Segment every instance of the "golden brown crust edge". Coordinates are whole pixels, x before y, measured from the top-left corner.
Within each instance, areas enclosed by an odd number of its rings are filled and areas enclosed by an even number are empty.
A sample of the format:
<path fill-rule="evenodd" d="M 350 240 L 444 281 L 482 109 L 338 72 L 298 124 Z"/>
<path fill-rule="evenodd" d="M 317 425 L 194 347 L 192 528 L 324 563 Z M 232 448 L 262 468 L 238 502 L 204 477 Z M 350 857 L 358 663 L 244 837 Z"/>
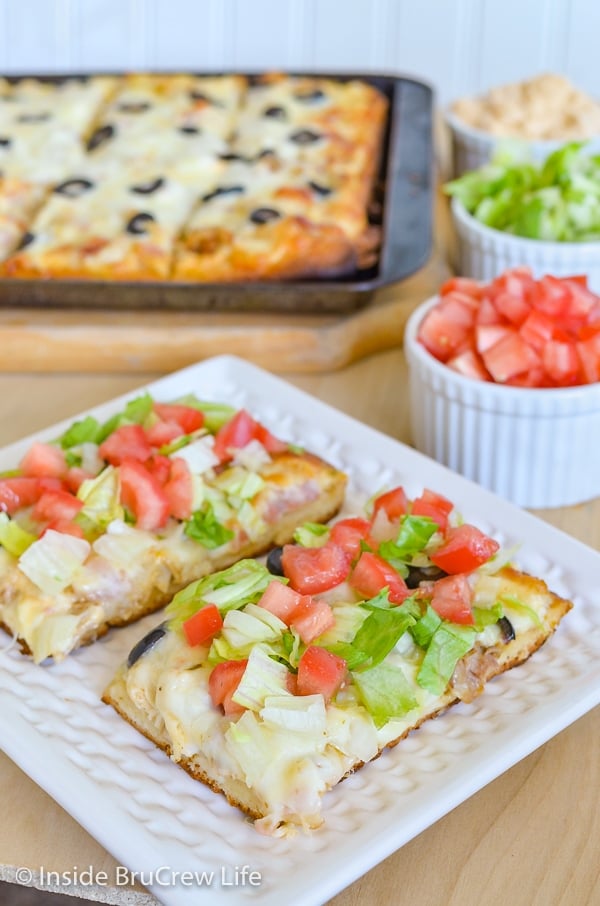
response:
<path fill-rule="evenodd" d="M 546 617 L 546 627 L 536 627 L 507 643 L 486 650 L 491 657 L 480 660 L 480 652 L 475 650 L 464 657 L 459 664 L 468 671 L 471 666 L 475 668 L 481 681 L 480 685 L 468 701 L 482 693 L 488 681 L 498 675 L 522 664 L 550 638 L 563 618 L 573 606 L 571 602 L 550 592 L 543 581 L 508 567 L 503 571 L 508 575 L 539 590 L 543 590 L 551 596 L 551 602 Z M 126 690 L 126 668 L 122 667 L 104 692 L 101 700 L 111 706 L 132 726 L 171 757 L 171 749 L 167 738 L 159 734 L 130 699 Z M 225 797 L 229 803 L 254 820 L 265 817 L 265 812 L 260 810 L 260 804 L 252 800 L 253 792 L 238 782 L 230 790 L 221 786 L 203 770 L 194 758 L 185 757 L 176 762 L 191 776 Z M 428 720 L 439 716 L 462 700 L 451 687 L 431 711 L 423 715 L 399 736 L 380 748 L 372 760 L 378 758 L 386 749 L 394 747 Z M 359 761 L 345 774 L 345 778 L 364 766 L 366 762 Z"/>

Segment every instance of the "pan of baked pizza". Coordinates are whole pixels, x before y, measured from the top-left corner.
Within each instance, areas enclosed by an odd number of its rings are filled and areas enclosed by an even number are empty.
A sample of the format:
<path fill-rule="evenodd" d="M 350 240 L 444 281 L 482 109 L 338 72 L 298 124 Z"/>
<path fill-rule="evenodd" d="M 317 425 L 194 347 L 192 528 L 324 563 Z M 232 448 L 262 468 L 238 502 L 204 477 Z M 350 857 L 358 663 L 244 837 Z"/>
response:
<path fill-rule="evenodd" d="M 399 76 L 378 75 L 129 73 L 123 74 L 0 78 L 0 305 L 127 309 L 246 310 L 346 313 L 365 305 L 379 288 L 405 278 L 425 264 L 431 249 L 432 197 L 432 90 L 423 83 Z"/>

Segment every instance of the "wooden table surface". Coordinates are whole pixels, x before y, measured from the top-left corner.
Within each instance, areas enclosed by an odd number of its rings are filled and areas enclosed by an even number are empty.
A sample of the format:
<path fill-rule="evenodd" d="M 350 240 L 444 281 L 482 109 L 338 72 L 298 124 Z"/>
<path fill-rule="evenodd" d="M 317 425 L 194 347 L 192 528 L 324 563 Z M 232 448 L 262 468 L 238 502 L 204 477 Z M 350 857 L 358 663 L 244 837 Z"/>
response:
<path fill-rule="evenodd" d="M 357 906 L 363 903 L 459 906 L 505 906 L 581 906 L 600 903 L 599 851 L 600 831 L 600 759 L 597 752 L 600 735 L 600 708 L 595 709 L 420 835 L 331 901 L 336 906 Z M 92 866 L 113 876 L 115 860 L 7 758 L 0 754 L 0 791 L 4 808 L 0 831 L 0 877 L 14 880 L 17 867 L 50 871 L 70 871 Z M 134 388 L 156 375 L 81 374 L 23 375 L 0 375 L 0 444 Z M 373 355 L 338 371 L 317 375 L 289 377 L 292 383 L 402 441 L 409 439 L 404 360 L 400 348 Z M 593 546 L 600 548 L 600 500 L 580 506 L 539 513 L 542 517 Z M 102 887 L 81 889 L 78 894 L 114 903 L 155 903 L 153 897 L 139 889 Z"/>

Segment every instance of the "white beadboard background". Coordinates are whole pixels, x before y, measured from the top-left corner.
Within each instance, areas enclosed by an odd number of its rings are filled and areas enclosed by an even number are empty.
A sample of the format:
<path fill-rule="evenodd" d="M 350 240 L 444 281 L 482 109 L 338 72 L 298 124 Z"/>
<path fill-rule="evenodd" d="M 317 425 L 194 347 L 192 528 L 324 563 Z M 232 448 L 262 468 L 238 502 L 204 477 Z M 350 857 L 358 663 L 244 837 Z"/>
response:
<path fill-rule="evenodd" d="M 425 79 L 435 86 L 441 105 L 460 95 L 478 93 L 494 85 L 519 80 L 542 71 L 562 72 L 585 90 L 600 97 L 600 0 L 0 0 L 0 72 L 58 72 L 146 68 L 210 70 L 226 69 L 255 70 L 277 67 L 289 69 L 396 72 Z"/>

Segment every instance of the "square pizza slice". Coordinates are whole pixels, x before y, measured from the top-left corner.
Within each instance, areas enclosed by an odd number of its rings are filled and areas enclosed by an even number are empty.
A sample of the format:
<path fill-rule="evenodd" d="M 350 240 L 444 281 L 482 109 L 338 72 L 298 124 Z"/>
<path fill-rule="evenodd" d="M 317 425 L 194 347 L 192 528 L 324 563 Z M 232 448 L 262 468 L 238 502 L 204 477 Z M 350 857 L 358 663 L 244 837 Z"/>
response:
<path fill-rule="evenodd" d="M 102 111 L 95 128 L 87 143 L 87 151 L 93 161 L 123 162 L 173 166 L 209 156 L 227 153 L 229 140 L 246 81 L 240 76 L 209 77 L 205 78 L 181 74 L 168 75 L 130 74 L 122 80 L 115 95 Z"/>
<path fill-rule="evenodd" d="M 517 571 L 493 539 L 463 520 L 445 497 L 428 489 L 411 502 L 402 488 L 395 488 L 374 499 L 370 513 L 342 519 L 329 528 L 307 524 L 295 532 L 296 542 L 270 554 L 266 566 L 250 560 L 180 590 L 166 610 L 167 619 L 138 642 L 104 693 L 103 699 L 182 767 L 249 815 L 261 832 L 278 836 L 321 825 L 323 795 L 342 780 L 458 701 L 471 702 L 493 677 L 523 663 L 549 638 L 573 604 L 551 592 L 543 580 Z"/>
<path fill-rule="evenodd" d="M 38 277 L 132 280 L 167 279 L 170 274 L 175 240 L 188 218 L 201 187 L 208 191 L 216 177 L 219 162 L 215 160 L 210 165 L 194 167 L 193 182 L 172 177 L 166 167 L 113 167 L 110 172 L 101 167 L 80 169 L 53 187 L 47 201 L 32 222 L 18 249 L 3 263 L 2 272 L 7 276 L 23 278 Z"/>
<path fill-rule="evenodd" d="M 46 185 L 62 180 L 72 168 L 81 164 L 86 139 L 100 109 L 114 91 L 117 84 L 117 78 L 98 76 L 89 78 L 37 79 L 0 80 L 0 171 L 5 176 Z"/>
<path fill-rule="evenodd" d="M 376 240 L 369 224 L 360 182 L 315 168 L 311 169 L 298 164 L 288 165 L 270 158 L 252 162 L 232 162 L 220 173 L 217 185 L 199 201 L 184 229 L 177 246 L 174 273 L 176 279 L 204 280 L 249 280 L 331 276 L 350 272 L 360 264 L 364 250 Z"/>
<path fill-rule="evenodd" d="M 296 161 L 312 167 L 318 166 L 334 174 L 353 175 L 365 183 L 368 192 L 382 154 L 388 102 L 386 97 L 375 88 L 360 80 L 341 81 L 311 77 L 298 77 L 270 74 L 256 80 L 249 89 L 240 115 L 232 148 L 239 153 L 253 159 L 258 156 L 271 154 L 285 161 Z"/>
<path fill-rule="evenodd" d="M 198 578 L 291 539 L 296 526 L 306 520 L 323 521 L 335 514 L 343 501 L 346 475 L 321 459 L 278 438 L 247 411 L 189 396 L 173 402 L 157 401 L 146 393 L 129 401 L 124 409 L 102 424 L 91 415 L 77 421 L 51 443 L 33 443 L 11 473 L 0 478 L 0 623 L 38 663 L 49 657 L 60 660 L 77 647 L 95 640 L 113 626 L 129 623 L 167 603 L 179 588 Z"/>

